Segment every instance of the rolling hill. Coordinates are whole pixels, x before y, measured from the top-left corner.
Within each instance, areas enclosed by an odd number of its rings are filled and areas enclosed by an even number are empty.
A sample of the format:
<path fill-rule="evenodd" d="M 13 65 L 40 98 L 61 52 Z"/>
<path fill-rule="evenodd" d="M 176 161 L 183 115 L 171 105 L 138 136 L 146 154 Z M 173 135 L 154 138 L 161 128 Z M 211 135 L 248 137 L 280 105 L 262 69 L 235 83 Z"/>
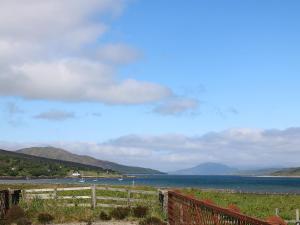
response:
<path fill-rule="evenodd" d="M 87 174 L 94 175 L 106 174 L 107 170 L 97 166 L 86 165 L 74 162 L 65 161 L 61 160 L 44 158 L 43 157 L 33 156 L 15 152 L 3 150 L 0 150 L 0 176 L 3 177 L 64 177 L 69 175 L 75 171 L 80 171 L 81 174 Z M 117 174 L 110 170 L 109 172 L 112 174 Z"/>
<path fill-rule="evenodd" d="M 163 174 L 159 171 L 147 168 L 127 166 L 108 161 L 101 160 L 88 156 L 84 155 L 80 155 L 74 154 L 63 149 L 51 147 L 32 147 L 30 148 L 26 148 L 18 150 L 17 152 L 30 155 L 43 157 L 51 159 L 59 159 L 72 162 L 88 165 L 100 167 L 105 169 L 109 169 L 115 171 L 125 174 Z"/>

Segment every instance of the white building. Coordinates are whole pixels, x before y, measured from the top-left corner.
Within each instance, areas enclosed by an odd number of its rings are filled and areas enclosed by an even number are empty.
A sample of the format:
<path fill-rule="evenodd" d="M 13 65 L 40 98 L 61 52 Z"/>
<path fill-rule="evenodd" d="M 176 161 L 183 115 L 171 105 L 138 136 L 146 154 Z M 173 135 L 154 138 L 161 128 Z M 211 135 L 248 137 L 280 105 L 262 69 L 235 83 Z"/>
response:
<path fill-rule="evenodd" d="M 77 177 L 81 175 L 78 171 L 74 171 L 72 174 L 72 176 L 73 176 Z"/>

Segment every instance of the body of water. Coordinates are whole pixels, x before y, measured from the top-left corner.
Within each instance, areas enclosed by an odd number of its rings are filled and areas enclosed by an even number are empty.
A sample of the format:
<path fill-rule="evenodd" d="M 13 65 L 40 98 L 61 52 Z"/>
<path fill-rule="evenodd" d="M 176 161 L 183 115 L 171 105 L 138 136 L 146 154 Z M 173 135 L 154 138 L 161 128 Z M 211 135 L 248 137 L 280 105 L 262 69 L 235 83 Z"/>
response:
<path fill-rule="evenodd" d="M 151 175 L 147 176 L 138 176 L 134 178 L 125 178 L 122 180 L 115 178 L 101 178 L 97 179 L 93 178 L 87 178 L 83 180 L 75 178 L 49 179 L 12 180 L 0 180 L 0 183 L 13 184 L 17 183 L 56 184 L 94 184 L 123 185 L 144 185 L 158 187 L 172 187 L 176 188 L 183 187 L 201 188 L 210 189 L 227 189 L 245 192 L 255 192 L 290 193 L 295 193 L 300 194 L 300 178 L 274 177 L 258 177 L 236 176 L 203 176 L 197 175 L 193 176 L 171 175 Z"/>

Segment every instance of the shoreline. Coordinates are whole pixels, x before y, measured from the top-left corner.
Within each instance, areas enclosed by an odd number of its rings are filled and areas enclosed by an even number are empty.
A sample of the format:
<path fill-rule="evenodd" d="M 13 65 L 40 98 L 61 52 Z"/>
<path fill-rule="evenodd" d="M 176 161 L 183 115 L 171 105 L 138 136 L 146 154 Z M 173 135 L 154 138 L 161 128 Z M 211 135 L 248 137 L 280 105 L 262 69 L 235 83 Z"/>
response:
<path fill-rule="evenodd" d="M 0 176 L 0 180 L 42 180 L 47 179 L 51 180 L 58 179 L 87 179 L 85 178 L 92 179 L 110 179 L 127 178 L 134 178 L 137 176 L 129 176 L 123 175 L 119 175 L 117 176 L 87 176 L 73 177 L 69 176 L 65 177 L 13 177 L 3 176 L 5 177 Z"/>

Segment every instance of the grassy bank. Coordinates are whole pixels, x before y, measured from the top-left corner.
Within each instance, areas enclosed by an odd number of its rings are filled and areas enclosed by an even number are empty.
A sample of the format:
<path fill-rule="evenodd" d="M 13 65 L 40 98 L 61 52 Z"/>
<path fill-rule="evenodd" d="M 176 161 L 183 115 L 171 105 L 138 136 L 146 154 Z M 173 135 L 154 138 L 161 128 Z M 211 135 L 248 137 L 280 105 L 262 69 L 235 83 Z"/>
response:
<path fill-rule="evenodd" d="M 238 206 L 241 210 L 241 212 L 247 215 L 252 216 L 263 219 L 275 214 L 275 209 L 278 208 L 279 210 L 279 214 L 282 218 L 286 220 L 290 220 L 295 219 L 295 210 L 300 208 L 300 195 L 283 195 L 257 194 L 229 193 L 217 191 L 210 190 L 188 189 L 184 189 L 183 192 L 188 194 L 193 195 L 197 198 L 203 200 L 210 199 L 216 204 L 220 206 L 226 207 L 230 204 L 234 204 Z"/>

